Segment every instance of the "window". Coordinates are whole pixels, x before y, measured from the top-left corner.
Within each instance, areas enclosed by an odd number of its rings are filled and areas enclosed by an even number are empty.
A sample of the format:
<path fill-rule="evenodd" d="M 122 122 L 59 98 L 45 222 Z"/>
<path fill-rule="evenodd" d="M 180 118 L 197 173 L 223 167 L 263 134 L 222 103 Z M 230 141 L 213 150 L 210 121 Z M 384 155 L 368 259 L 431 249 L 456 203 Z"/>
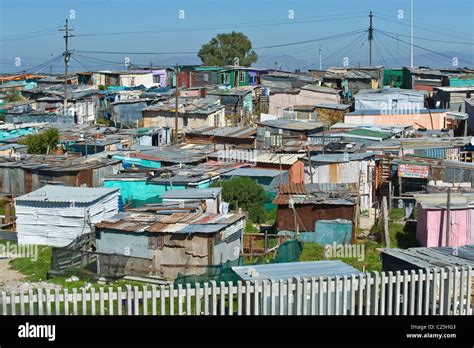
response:
<path fill-rule="evenodd" d="M 230 82 L 230 75 L 227 73 L 223 73 L 221 76 L 221 83 L 224 84 L 229 84 Z"/>
<path fill-rule="evenodd" d="M 270 144 L 272 147 L 275 146 L 282 146 L 283 141 L 283 135 L 281 134 L 271 134 L 270 140 L 271 138 Z"/>
<path fill-rule="evenodd" d="M 213 116 L 214 120 L 214 127 L 219 127 L 219 114 L 216 114 Z"/>
<path fill-rule="evenodd" d="M 239 71 L 239 81 L 241 82 L 245 82 L 245 71 Z"/>

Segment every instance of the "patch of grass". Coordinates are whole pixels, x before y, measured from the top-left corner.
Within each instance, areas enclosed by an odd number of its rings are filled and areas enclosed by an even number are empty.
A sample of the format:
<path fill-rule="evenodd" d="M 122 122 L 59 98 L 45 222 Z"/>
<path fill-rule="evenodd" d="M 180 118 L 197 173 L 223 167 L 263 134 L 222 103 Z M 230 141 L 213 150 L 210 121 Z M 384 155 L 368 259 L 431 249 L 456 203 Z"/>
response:
<path fill-rule="evenodd" d="M 391 247 L 396 248 L 405 249 L 413 247 L 418 247 L 419 243 L 416 240 L 416 223 L 408 222 L 404 224 L 398 223 L 390 223 L 390 229 Z"/>
<path fill-rule="evenodd" d="M 376 249 L 381 247 L 378 243 L 370 241 L 365 241 L 357 244 L 363 245 L 364 254 L 363 260 L 356 257 L 336 257 L 326 258 L 325 253 L 324 246 L 314 243 L 304 243 L 303 251 L 299 261 L 309 261 L 332 260 L 340 260 L 362 271 L 381 271 L 382 267 L 379 251 Z"/>
<path fill-rule="evenodd" d="M 304 243 L 303 249 L 302 253 L 300 257 L 300 261 L 313 261 L 324 260 L 324 246 L 320 245 L 316 243 Z"/>
<path fill-rule="evenodd" d="M 244 232 L 247 233 L 258 233 L 260 232 L 258 228 L 254 226 L 254 224 L 252 220 L 248 219 L 246 222 L 245 228 Z"/>
<path fill-rule="evenodd" d="M 17 258 L 10 261 L 10 264 L 13 269 L 27 276 L 29 281 L 35 282 L 39 281 L 43 281 L 47 280 L 47 274 L 50 268 L 52 248 L 47 246 L 37 246 L 37 257 L 35 258 L 26 257 L 22 258 Z"/>
<path fill-rule="evenodd" d="M 266 224 L 271 225 L 275 223 L 276 219 L 276 208 L 273 209 L 265 211 L 265 222 Z"/>
<path fill-rule="evenodd" d="M 405 216 L 405 209 L 403 208 L 392 208 L 390 211 L 390 218 L 394 220 L 403 220 Z"/>

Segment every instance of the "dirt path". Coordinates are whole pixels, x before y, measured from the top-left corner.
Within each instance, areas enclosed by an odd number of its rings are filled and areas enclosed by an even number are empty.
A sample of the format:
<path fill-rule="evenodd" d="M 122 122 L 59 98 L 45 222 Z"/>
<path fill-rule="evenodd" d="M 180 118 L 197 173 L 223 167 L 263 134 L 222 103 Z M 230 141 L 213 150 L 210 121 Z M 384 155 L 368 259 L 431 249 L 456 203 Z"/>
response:
<path fill-rule="evenodd" d="M 9 263 L 11 259 L 0 259 L 0 284 L 11 281 L 20 281 L 25 280 L 26 277 L 22 274 L 14 270 L 10 267 Z"/>
<path fill-rule="evenodd" d="M 23 291 L 26 292 L 32 289 L 39 288 L 48 289 L 52 289 L 61 288 L 61 286 L 59 285 L 41 281 L 42 282 L 28 282 L 26 276 L 16 271 L 10 267 L 9 262 L 12 259 L 0 259 L 0 291 L 13 292 Z"/>

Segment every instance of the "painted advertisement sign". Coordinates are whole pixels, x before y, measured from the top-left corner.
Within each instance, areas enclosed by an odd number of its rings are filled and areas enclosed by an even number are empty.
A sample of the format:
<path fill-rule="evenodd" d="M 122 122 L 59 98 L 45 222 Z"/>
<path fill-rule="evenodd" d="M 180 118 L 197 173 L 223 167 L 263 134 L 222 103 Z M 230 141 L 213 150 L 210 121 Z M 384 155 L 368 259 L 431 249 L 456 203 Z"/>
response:
<path fill-rule="evenodd" d="M 399 163 L 398 168 L 398 175 L 399 177 L 408 178 L 428 178 L 430 166 L 425 164 L 405 163 Z"/>

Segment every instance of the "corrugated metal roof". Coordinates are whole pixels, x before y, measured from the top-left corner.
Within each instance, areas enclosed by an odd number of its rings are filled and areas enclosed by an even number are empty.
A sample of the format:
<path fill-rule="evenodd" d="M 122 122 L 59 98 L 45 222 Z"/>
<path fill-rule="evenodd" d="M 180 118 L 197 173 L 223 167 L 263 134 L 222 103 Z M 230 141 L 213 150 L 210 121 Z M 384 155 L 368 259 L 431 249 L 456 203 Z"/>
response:
<path fill-rule="evenodd" d="M 279 193 L 282 194 L 299 194 L 303 195 L 307 194 L 307 192 L 306 187 L 304 183 L 289 183 L 287 184 L 280 184 L 279 189 Z"/>
<path fill-rule="evenodd" d="M 372 153 L 349 153 L 346 155 L 347 159 L 344 158 L 346 154 L 322 154 L 310 157 L 311 162 L 330 163 L 342 163 L 352 161 L 360 161 L 374 156 L 374 154 Z"/>
<path fill-rule="evenodd" d="M 15 198 L 15 202 L 44 202 L 67 203 L 73 201 L 77 203 L 90 203 L 112 193 L 119 191 L 119 188 L 100 188 L 78 187 L 74 187 L 54 185 L 47 185 L 37 190 L 22 196 Z"/>
<path fill-rule="evenodd" d="M 305 154 L 284 154 L 268 153 L 264 153 L 259 155 L 255 158 L 255 162 L 260 163 L 265 163 L 278 164 L 280 163 L 284 165 L 292 165 L 304 157 L 305 157 Z"/>
<path fill-rule="evenodd" d="M 245 214 L 237 214 L 231 213 L 223 215 L 222 214 L 204 213 L 200 210 L 193 212 L 177 212 L 170 215 L 162 215 L 167 212 L 159 211 L 155 212 L 123 213 L 117 215 L 96 225 L 96 229 L 107 229 L 127 232 L 144 233 L 142 232 L 157 233 L 215 233 L 245 218 Z"/>
<path fill-rule="evenodd" d="M 198 199 L 215 198 L 219 195 L 223 188 L 207 188 L 205 189 L 196 189 L 176 190 L 172 190 L 168 191 L 161 195 L 161 199 Z"/>
<path fill-rule="evenodd" d="M 439 267 L 474 266 L 474 245 L 467 245 L 454 248 L 450 247 L 440 247 L 430 248 L 426 247 L 414 248 L 410 248 L 405 250 L 399 249 L 381 249 L 382 256 L 385 254 L 402 260 L 418 267 L 424 268 Z"/>
<path fill-rule="evenodd" d="M 185 234 L 192 233 L 215 233 L 220 231 L 228 226 L 228 224 L 190 224 L 176 232 Z"/>
<path fill-rule="evenodd" d="M 270 169 L 248 168 L 237 168 L 221 175 L 224 177 L 238 176 L 249 177 L 276 177 L 282 174 L 288 172 L 284 170 L 281 170 L 283 171 Z"/>
<path fill-rule="evenodd" d="M 308 131 L 317 129 L 323 127 L 323 123 L 319 122 L 307 122 L 299 121 L 284 119 L 273 119 L 256 123 L 260 126 L 265 126 L 274 128 L 278 128 L 296 131 Z"/>
<path fill-rule="evenodd" d="M 329 103 L 320 103 L 315 105 L 317 106 L 315 107 L 320 108 L 333 109 L 337 110 L 344 111 L 350 108 L 350 105 L 343 104 Z"/>
<path fill-rule="evenodd" d="M 447 209 L 447 193 L 432 193 L 428 194 L 420 194 L 414 195 L 416 202 L 420 204 L 424 209 Z M 451 209 L 463 209 L 470 208 L 474 209 L 474 193 L 450 193 L 450 203 Z"/>
<path fill-rule="evenodd" d="M 304 278 L 324 276 L 341 276 L 361 273 L 360 271 L 345 263 L 339 260 L 329 261 L 295 262 L 284 263 L 264 264 L 257 265 L 232 267 L 232 269 L 241 279 L 246 281 L 255 280 L 275 280 L 286 279 L 296 277 Z M 249 273 L 250 268 L 256 271 L 256 275 L 252 276 Z"/>

